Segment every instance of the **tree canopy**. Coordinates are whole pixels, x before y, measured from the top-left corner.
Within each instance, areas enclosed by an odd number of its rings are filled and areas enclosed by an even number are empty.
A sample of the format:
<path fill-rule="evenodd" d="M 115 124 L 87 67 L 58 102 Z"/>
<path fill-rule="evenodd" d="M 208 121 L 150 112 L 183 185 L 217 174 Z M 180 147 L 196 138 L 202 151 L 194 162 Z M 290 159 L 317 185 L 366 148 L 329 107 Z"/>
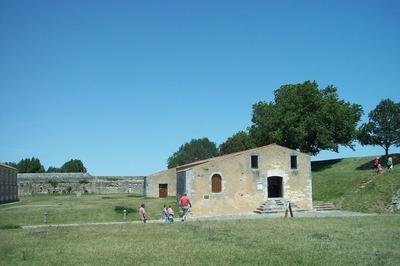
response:
<path fill-rule="evenodd" d="M 377 145 L 382 147 L 385 151 L 385 155 L 388 156 L 389 148 L 393 145 L 400 146 L 400 103 L 396 103 L 389 99 L 383 99 L 376 107 L 376 108 L 369 113 L 369 119 L 368 123 L 364 123 L 359 129 L 358 138 L 362 145 Z"/>
<path fill-rule="evenodd" d="M 75 173 L 86 173 L 87 171 L 87 170 L 84 166 L 81 160 L 75 159 L 71 159 L 71 160 L 65 163 L 61 166 L 61 170 L 62 172 Z"/>
<path fill-rule="evenodd" d="M 60 173 L 62 172 L 60 168 L 51 166 L 49 168 L 48 166 L 47 173 Z"/>
<path fill-rule="evenodd" d="M 8 163 L 7 164 L 16 168 L 17 168 L 19 173 L 44 173 L 45 171 L 44 166 L 43 166 L 38 158 L 32 157 L 33 158 L 28 158 L 20 160 L 17 165 L 14 162 Z"/>
<path fill-rule="evenodd" d="M 210 158 L 218 155 L 217 145 L 213 142 L 212 142 L 207 138 L 203 138 L 199 139 L 193 139 L 189 142 L 185 143 L 179 147 L 178 151 L 177 151 L 171 156 L 167 159 L 168 168 L 172 168 L 181 165 L 187 164 L 193 162 Z"/>
<path fill-rule="evenodd" d="M 13 162 L 4 162 L 6 163 L 3 163 L 7 165 L 15 168 L 18 169 L 18 167 L 17 163 Z"/>
<path fill-rule="evenodd" d="M 356 127 L 362 113 L 362 107 L 357 104 L 352 104 L 339 99 L 336 88 L 332 85 L 320 90 L 316 82 L 307 81 L 301 84 L 291 84 L 282 86 L 274 92 L 274 102 L 259 102 L 253 105 L 253 110 L 252 125 L 250 129 L 250 135 L 257 146 L 261 146 L 274 143 L 290 148 L 299 150 L 313 155 L 317 154 L 322 150 L 330 150 L 338 152 L 339 145 L 354 148 L 353 142 L 356 138 Z"/>
<path fill-rule="evenodd" d="M 219 151 L 221 155 L 228 154 L 241 151 L 246 150 L 253 148 L 255 148 L 255 146 L 254 142 L 248 133 L 248 132 L 243 131 L 239 131 L 230 137 L 223 143 L 219 146 Z"/>

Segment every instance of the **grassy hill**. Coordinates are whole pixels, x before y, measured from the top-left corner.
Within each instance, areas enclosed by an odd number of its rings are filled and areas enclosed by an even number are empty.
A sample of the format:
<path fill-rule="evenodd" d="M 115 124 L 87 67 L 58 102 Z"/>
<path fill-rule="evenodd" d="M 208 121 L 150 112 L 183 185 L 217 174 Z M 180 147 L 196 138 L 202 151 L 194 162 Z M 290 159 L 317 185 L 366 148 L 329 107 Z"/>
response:
<path fill-rule="evenodd" d="M 382 174 L 378 175 L 374 172 L 373 165 L 373 161 L 375 157 L 366 157 L 339 159 L 312 162 L 313 182 L 313 201 L 328 201 L 332 202 L 339 208 L 349 210 L 367 212 L 386 212 L 387 207 L 391 204 L 393 195 L 400 189 L 400 175 L 399 154 L 393 155 L 395 166 L 391 171 L 384 169 Z M 383 166 L 387 162 L 381 160 Z"/>

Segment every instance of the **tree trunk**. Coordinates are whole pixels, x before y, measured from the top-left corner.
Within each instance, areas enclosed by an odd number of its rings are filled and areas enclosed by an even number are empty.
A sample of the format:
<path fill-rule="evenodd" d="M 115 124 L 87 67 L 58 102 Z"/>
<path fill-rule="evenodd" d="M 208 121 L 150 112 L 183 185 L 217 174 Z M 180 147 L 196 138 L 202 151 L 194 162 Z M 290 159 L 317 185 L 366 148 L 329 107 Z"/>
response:
<path fill-rule="evenodd" d="M 385 158 L 388 159 L 389 149 L 389 147 L 387 146 L 385 146 Z"/>

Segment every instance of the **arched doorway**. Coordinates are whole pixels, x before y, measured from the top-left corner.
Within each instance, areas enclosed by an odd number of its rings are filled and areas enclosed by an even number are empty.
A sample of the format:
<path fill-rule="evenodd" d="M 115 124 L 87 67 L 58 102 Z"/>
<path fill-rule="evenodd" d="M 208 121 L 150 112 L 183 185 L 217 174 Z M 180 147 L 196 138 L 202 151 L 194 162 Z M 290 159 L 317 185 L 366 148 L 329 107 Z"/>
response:
<path fill-rule="evenodd" d="M 268 177 L 268 198 L 279 198 L 283 197 L 283 186 L 282 177 L 278 176 L 270 176 L 272 177 Z"/>

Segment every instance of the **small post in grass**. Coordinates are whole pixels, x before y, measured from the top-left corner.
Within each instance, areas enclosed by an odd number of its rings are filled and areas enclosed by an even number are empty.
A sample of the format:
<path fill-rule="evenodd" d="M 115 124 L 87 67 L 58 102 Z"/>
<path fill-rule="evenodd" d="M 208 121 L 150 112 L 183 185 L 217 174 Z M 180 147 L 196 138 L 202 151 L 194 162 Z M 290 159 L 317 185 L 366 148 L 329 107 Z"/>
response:
<path fill-rule="evenodd" d="M 290 216 L 293 217 L 292 206 L 291 208 L 291 204 L 289 201 L 289 208 Z"/>
<path fill-rule="evenodd" d="M 285 200 L 284 204 L 285 210 L 284 218 L 287 218 L 288 217 L 289 207 L 289 201 Z"/>
<path fill-rule="evenodd" d="M 44 213 L 44 220 L 43 220 L 46 225 L 48 222 L 48 214 L 46 210 Z"/>
<path fill-rule="evenodd" d="M 126 220 L 127 215 L 127 211 L 125 208 L 123 211 L 123 219 Z"/>

